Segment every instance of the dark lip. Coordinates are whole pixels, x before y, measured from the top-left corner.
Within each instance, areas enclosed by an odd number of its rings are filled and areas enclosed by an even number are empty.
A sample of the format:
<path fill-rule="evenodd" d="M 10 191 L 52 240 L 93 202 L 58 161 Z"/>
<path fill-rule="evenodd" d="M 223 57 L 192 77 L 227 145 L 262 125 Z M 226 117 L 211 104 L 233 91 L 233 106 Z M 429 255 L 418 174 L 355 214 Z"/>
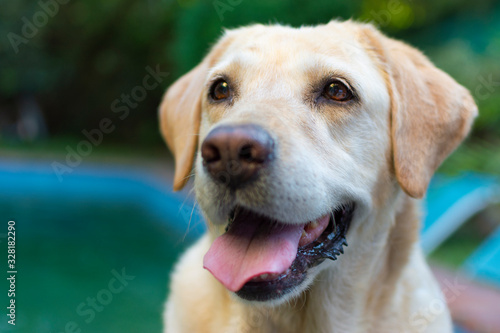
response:
<path fill-rule="evenodd" d="M 303 247 L 299 247 L 297 255 L 287 273 L 282 275 L 276 279 L 271 281 L 255 282 L 247 282 L 236 294 L 243 299 L 250 301 L 261 301 L 261 302 L 278 299 L 290 292 L 303 283 L 307 276 L 308 269 L 317 266 L 326 259 L 336 260 L 338 256 L 344 252 L 343 246 L 347 246 L 346 236 L 349 229 L 355 208 L 355 203 L 349 203 L 339 207 L 333 212 L 328 226 L 318 239 Z M 333 221 L 335 218 L 336 230 Z"/>

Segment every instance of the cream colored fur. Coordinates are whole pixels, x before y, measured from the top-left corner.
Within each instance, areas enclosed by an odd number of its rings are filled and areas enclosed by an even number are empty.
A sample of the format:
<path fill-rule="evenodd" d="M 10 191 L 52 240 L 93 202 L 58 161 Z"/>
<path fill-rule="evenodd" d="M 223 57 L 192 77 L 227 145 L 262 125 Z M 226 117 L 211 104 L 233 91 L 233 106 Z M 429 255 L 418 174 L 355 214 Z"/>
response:
<path fill-rule="evenodd" d="M 200 65 L 173 84 L 166 95 L 160 109 L 162 132 L 176 159 L 175 190 L 182 189 L 194 166 L 196 198 L 209 226 L 209 232 L 184 254 L 174 270 L 165 312 L 165 333 L 277 332 L 281 333 L 386 332 L 451 332 L 451 321 L 440 291 L 425 261 L 418 243 L 419 223 L 418 205 L 436 168 L 466 135 L 477 112 L 474 102 L 468 92 L 447 75 L 436 68 L 418 51 L 402 43 L 385 37 L 370 25 L 333 21 L 326 25 L 298 29 L 277 25 L 258 25 L 227 31 Z M 229 212 L 236 203 L 288 223 L 303 223 L 318 218 L 346 200 L 355 201 L 356 209 L 347 238 L 349 245 L 337 261 L 326 261 L 308 272 L 308 280 L 283 299 L 267 303 L 247 302 L 230 293 L 203 267 L 203 257 L 215 238 L 223 232 Z M 251 184 L 230 197 L 203 169 L 199 147 L 210 130 L 220 124 L 256 123 L 271 133 L 278 147 L 276 160 Z M 345 105 L 317 104 L 310 98 L 312 85 L 325 76 L 344 78 L 349 82 L 360 99 Z M 222 74 L 237 83 L 237 93 L 231 105 L 208 103 L 207 96 L 210 83 Z"/>

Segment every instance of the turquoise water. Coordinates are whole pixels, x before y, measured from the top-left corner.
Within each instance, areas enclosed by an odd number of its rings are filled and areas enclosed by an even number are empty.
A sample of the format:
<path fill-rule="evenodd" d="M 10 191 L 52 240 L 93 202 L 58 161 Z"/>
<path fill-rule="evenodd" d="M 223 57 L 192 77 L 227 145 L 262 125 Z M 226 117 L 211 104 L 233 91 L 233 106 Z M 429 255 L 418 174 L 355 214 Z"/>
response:
<path fill-rule="evenodd" d="M 45 176 L 50 177 L 49 173 L 33 177 L 10 170 L 8 176 L 0 179 L 0 260 L 3 278 L 0 284 L 0 332 L 44 333 L 77 332 L 105 333 L 122 332 L 161 332 L 163 304 L 166 298 L 169 274 L 180 253 L 193 241 L 193 235 L 186 241 L 184 220 L 177 216 L 179 203 L 157 193 L 151 194 L 147 201 L 154 201 L 168 213 L 160 214 L 142 199 L 155 189 L 122 179 L 88 177 L 82 180 L 88 187 L 90 193 L 97 191 L 95 195 L 84 194 L 84 185 L 76 185 L 76 193 L 70 194 L 75 188 L 75 184 L 70 181 L 60 184 L 36 180 Z M 8 325 L 7 308 L 9 304 L 7 273 L 7 223 L 10 219 L 16 221 L 16 326 Z M 116 200 L 117 196 L 113 191 L 121 193 L 123 198 Z M 57 187 L 61 193 L 50 192 Z M 26 193 L 21 193 L 31 188 L 36 189 Z"/>

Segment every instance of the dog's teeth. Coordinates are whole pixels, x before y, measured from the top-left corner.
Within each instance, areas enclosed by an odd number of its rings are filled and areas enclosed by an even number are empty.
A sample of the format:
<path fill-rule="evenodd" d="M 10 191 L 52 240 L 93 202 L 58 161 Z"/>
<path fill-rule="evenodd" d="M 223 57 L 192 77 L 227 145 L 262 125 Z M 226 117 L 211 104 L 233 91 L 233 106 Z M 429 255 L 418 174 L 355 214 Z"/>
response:
<path fill-rule="evenodd" d="M 267 274 L 262 274 L 255 277 L 250 280 L 253 282 L 262 282 L 271 281 L 276 279 L 280 277 L 283 274 L 276 273 L 268 273 L 270 274 L 265 273 Z M 286 274 L 284 274 L 285 275 L 289 272 L 288 270 Z"/>
<path fill-rule="evenodd" d="M 307 235 L 307 234 L 304 229 L 303 231 L 302 229 L 302 233 L 301 238 L 304 237 L 308 236 Z"/>
<path fill-rule="evenodd" d="M 318 227 L 318 223 L 316 219 L 315 221 L 310 222 L 310 229 L 314 229 Z"/>
<path fill-rule="evenodd" d="M 345 246 L 348 246 L 348 244 L 345 238 L 343 239 L 343 243 L 341 243 Z"/>

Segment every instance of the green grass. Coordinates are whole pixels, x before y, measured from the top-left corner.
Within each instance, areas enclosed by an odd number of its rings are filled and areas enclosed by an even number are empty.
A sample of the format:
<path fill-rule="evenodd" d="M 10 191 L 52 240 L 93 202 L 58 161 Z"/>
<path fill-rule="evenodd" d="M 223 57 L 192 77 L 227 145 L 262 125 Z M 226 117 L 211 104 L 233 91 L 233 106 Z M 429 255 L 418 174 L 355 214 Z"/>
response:
<path fill-rule="evenodd" d="M 6 319 L 0 321 L 0 332 L 39 333 L 54 333 L 65 332 L 66 325 L 73 321 L 82 332 L 105 333 L 126 333 L 161 332 L 161 314 L 166 296 L 169 273 L 180 252 L 185 248 L 181 235 L 171 229 L 165 221 L 160 221 L 141 207 L 128 204 L 107 204 L 89 201 L 69 201 L 62 198 L 26 198 L 22 200 L 13 200 L 0 195 L 0 215 L 5 221 L 1 223 L 5 228 L 1 233 L 6 232 L 6 221 L 10 218 L 16 218 L 17 268 L 18 272 L 16 285 L 17 323 L 15 327 L 8 325 Z M 112 300 L 94 312 L 94 318 L 90 314 L 91 306 L 87 305 L 83 308 L 84 314 L 78 312 L 79 304 L 88 304 L 88 298 L 96 298 L 104 290 L 109 289 L 109 282 L 114 277 L 112 270 L 121 272 L 124 267 L 126 274 L 134 277 L 122 291 L 113 295 Z M 5 238 L 1 238 L 0 249 L 2 253 L 7 253 Z M 1 306 L 7 306 L 7 292 L 0 296 Z M 0 286 L 4 291 L 9 290 L 5 277 Z"/>
<path fill-rule="evenodd" d="M 165 144 L 161 143 L 149 145 L 120 144 L 116 142 L 108 142 L 105 137 L 101 144 L 96 146 L 93 144 L 91 153 L 87 156 L 83 156 L 83 161 L 95 161 L 99 162 L 106 161 L 114 161 L 124 163 L 136 163 L 140 161 L 152 162 L 157 161 L 163 163 L 172 161 L 172 156 Z M 0 155 L 13 158 L 22 157 L 64 160 L 68 152 L 68 146 L 76 152 L 79 143 L 86 138 L 85 137 L 57 137 L 33 142 L 11 141 L 0 140 Z"/>

